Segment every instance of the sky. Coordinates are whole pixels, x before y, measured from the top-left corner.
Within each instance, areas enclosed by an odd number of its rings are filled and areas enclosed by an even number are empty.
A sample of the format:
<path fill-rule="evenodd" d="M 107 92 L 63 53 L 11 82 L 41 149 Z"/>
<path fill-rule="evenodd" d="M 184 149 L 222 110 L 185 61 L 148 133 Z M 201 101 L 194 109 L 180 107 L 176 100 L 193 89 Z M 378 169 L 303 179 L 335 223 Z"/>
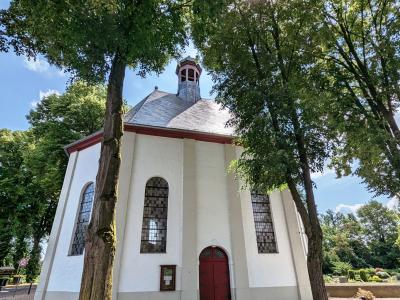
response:
<path fill-rule="evenodd" d="M 25 117 L 28 113 L 42 97 L 52 93 L 63 93 L 68 83 L 69 75 L 50 65 L 42 58 L 33 61 L 21 56 L 17 56 L 13 53 L 0 53 L 0 128 L 7 128 L 13 130 L 24 130 L 30 127 Z M 374 195 L 368 192 L 365 186 L 358 177 L 351 176 L 337 179 L 333 170 L 327 169 L 321 173 L 313 174 L 313 179 L 316 185 L 315 194 L 318 210 L 322 213 L 329 209 L 336 211 L 353 212 L 363 204 L 373 199 Z M 132 70 L 127 70 L 124 85 L 124 97 L 132 107 L 146 96 L 157 86 L 160 90 L 175 93 L 177 89 L 177 78 L 175 74 L 176 61 L 171 61 L 160 75 L 150 74 L 145 78 L 141 78 Z M 214 98 L 211 93 L 212 81 L 206 70 L 204 70 L 200 79 L 201 97 L 209 99 Z M 384 197 L 374 198 L 390 207 L 394 205 L 395 200 Z M 190 45 L 183 56 L 190 55 L 194 57 L 197 51 Z M 8 6 L 9 1 L 0 0 L 0 9 Z"/>

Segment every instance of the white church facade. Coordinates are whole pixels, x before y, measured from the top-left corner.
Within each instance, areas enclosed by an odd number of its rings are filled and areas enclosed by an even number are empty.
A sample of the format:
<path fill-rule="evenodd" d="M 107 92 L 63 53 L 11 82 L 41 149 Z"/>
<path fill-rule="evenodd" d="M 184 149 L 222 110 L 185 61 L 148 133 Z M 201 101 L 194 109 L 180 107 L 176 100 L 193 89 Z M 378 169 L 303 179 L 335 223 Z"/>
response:
<path fill-rule="evenodd" d="M 155 90 L 125 115 L 124 134 L 122 140 L 122 160 L 120 172 L 119 197 L 116 209 L 117 245 L 113 276 L 113 299 L 124 300 L 179 299 L 184 300 L 225 300 L 229 299 L 246 300 L 307 300 L 312 299 L 308 277 L 305 251 L 299 220 L 294 204 L 288 191 L 276 191 L 268 195 L 253 194 L 242 187 L 240 181 L 227 170 L 231 162 L 239 157 L 241 149 L 233 143 L 233 129 L 224 125 L 231 115 L 212 100 L 201 99 L 199 84 L 202 69 L 194 60 L 188 57 L 180 62 L 177 68 L 178 82 L 178 93 L 174 94 Z M 65 148 L 70 157 L 51 234 L 40 277 L 40 282 L 35 295 L 35 300 L 78 300 L 83 263 L 84 240 L 85 230 L 90 218 L 100 150 L 101 133 L 96 133 Z"/>

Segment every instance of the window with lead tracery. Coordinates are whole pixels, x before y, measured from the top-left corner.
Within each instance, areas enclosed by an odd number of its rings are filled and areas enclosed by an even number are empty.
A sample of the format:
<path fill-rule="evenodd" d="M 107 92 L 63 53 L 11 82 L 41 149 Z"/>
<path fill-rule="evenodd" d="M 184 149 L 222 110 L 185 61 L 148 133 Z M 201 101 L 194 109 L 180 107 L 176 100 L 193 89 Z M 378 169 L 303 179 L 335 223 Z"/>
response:
<path fill-rule="evenodd" d="M 79 255 L 83 254 L 84 249 L 85 245 L 85 240 L 86 230 L 89 223 L 92 210 L 94 195 L 94 185 L 95 184 L 91 183 L 86 186 L 81 198 L 78 216 L 77 218 L 73 240 L 70 251 L 70 255 Z"/>
<path fill-rule="evenodd" d="M 140 252 L 143 253 L 166 253 L 167 227 L 168 201 L 169 187 L 167 181 L 159 177 L 154 177 L 149 179 L 146 185 L 145 192 L 144 206 L 143 217 Z"/>
<path fill-rule="evenodd" d="M 270 200 L 268 195 L 252 192 L 251 195 L 252 204 L 256 235 L 257 239 L 257 245 L 259 253 L 277 253 L 276 239 L 275 235 L 273 222 L 270 204 Z"/>

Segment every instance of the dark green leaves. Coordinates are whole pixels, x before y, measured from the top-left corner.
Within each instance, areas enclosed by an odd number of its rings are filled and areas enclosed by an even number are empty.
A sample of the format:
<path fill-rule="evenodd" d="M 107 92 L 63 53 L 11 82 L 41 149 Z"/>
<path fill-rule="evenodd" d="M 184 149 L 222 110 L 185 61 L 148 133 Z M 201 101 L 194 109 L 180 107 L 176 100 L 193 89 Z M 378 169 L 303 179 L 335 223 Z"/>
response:
<path fill-rule="evenodd" d="M 160 72 L 170 57 L 178 54 L 179 47 L 185 44 L 186 35 L 184 23 L 185 19 L 185 8 L 183 1 L 165 0 L 127 1 L 75 0 L 66 2 L 54 1 L 40 1 L 16 0 L 11 2 L 10 8 L 6 11 L 2 11 L 0 15 L 3 25 L 4 37 L 0 45 L 11 46 L 19 53 L 34 55 L 41 53 L 52 63 L 69 71 L 73 74 L 88 81 L 103 82 L 111 66 L 112 59 L 117 52 L 127 66 L 138 69 L 140 75 L 144 75 L 150 71 Z"/>
<path fill-rule="evenodd" d="M 238 165 L 253 181 L 257 180 L 263 183 L 266 189 L 275 188 L 285 183 L 289 173 L 299 185 L 303 180 L 302 171 L 296 134 L 303 135 L 312 172 L 321 170 L 328 153 L 329 145 L 324 134 L 326 129 L 318 117 L 321 108 L 318 103 L 319 93 L 310 79 L 311 75 L 310 68 L 314 62 L 309 43 L 309 33 L 314 25 L 309 16 L 310 12 L 308 5 L 300 1 L 258 2 L 236 1 L 194 1 L 193 35 L 197 45 L 202 51 L 204 62 L 211 71 L 215 84 L 214 88 L 218 93 L 218 100 L 234 114 L 230 124 L 236 125 L 240 143 L 245 147 L 243 158 L 252 158 L 240 160 Z"/>

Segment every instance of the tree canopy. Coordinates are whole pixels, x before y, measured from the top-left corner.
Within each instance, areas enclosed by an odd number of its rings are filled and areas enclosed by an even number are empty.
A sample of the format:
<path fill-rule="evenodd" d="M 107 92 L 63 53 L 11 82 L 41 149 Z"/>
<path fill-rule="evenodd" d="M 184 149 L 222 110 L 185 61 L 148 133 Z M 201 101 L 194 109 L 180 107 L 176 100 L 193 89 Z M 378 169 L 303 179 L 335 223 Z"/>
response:
<path fill-rule="evenodd" d="M 0 223 L 4 224 L 0 231 L 0 264 L 12 263 L 17 267 L 18 261 L 22 258 L 29 255 L 30 259 L 27 272 L 28 280 L 33 280 L 39 273 L 38 263 L 40 257 L 41 243 L 49 236 L 67 164 L 68 158 L 63 147 L 75 141 L 101 129 L 105 107 L 106 91 L 104 86 L 91 86 L 81 81 L 77 81 L 69 86 L 63 95 L 50 95 L 40 100 L 36 107 L 32 108 L 27 117 L 31 127 L 26 131 L 12 131 L 4 129 L 0 130 L 0 185 L 1 189 L 0 202 Z M 5 257 L 11 258 L 6 262 Z"/>
<path fill-rule="evenodd" d="M 112 62 L 117 52 L 125 64 L 137 70 L 142 76 L 151 71 L 160 72 L 172 54 L 176 56 L 179 45 L 184 46 L 186 36 L 182 9 L 185 1 L 165 0 L 130 1 L 102 0 L 75 0 L 66 2 L 54 1 L 13 0 L 10 4 L 9 10 L 3 10 L 0 16 L 4 30 L 3 38 L 5 45 L 19 53 L 24 53 L 28 55 L 43 54 L 49 62 L 85 80 L 105 81 L 107 75 L 111 70 Z"/>
<path fill-rule="evenodd" d="M 336 132 L 337 140 L 332 165 L 336 167 L 339 175 L 349 175 L 352 171 L 363 179 L 376 194 L 395 195 L 399 193 L 400 185 L 400 133 L 395 116 L 400 103 L 399 77 L 400 55 L 400 45 L 398 36 L 400 27 L 400 13 L 397 1 L 367 0 L 350 0 L 344 1 L 329 0 L 321 1 L 320 12 L 316 15 L 320 29 L 314 41 L 314 46 L 317 50 L 315 67 L 320 75 L 321 90 L 325 92 L 326 97 L 321 98 L 332 131 Z"/>
<path fill-rule="evenodd" d="M 103 82 L 108 75 L 107 99 L 98 175 L 96 181 L 96 190 L 93 210 L 85 245 L 85 258 L 80 295 L 80 299 L 111 299 L 112 281 L 112 268 L 114 257 L 116 240 L 115 223 L 115 207 L 117 200 L 118 177 L 121 160 L 120 145 L 123 132 L 122 109 L 122 93 L 126 67 L 135 68 L 141 76 L 151 71 L 160 72 L 170 58 L 179 54 L 179 49 L 186 43 L 185 9 L 190 5 L 184 0 L 137 0 L 133 1 L 99 0 L 74 0 L 66 2 L 46 1 L 13 0 L 8 11 L 3 11 L 0 15 L 0 20 L 4 28 L 0 45 L 12 47 L 16 52 L 30 55 L 43 54 L 49 62 L 67 70 L 86 81 Z"/>
<path fill-rule="evenodd" d="M 204 63 L 209 69 L 215 83 L 214 88 L 218 95 L 217 100 L 233 114 L 230 124 L 235 126 L 239 144 L 243 146 L 244 151 L 236 166 L 236 170 L 245 178 L 251 187 L 265 192 L 285 186 L 289 188 L 304 225 L 308 240 L 308 261 L 309 273 L 314 299 L 326 299 L 321 267 L 322 257 L 321 247 L 322 234 L 317 215 L 310 172 L 321 171 L 329 154 L 330 144 L 326 125 L 315 117 L 321 114 L 318 100 L 321 96 L 312 80 L 314 75 L 309 67 L 314 59 L 309 37 L 314 28 L 312 1 L 259 1 L 228 1 L 194 1 L 193 33 L 195 42 L 203 55 Z"/>

